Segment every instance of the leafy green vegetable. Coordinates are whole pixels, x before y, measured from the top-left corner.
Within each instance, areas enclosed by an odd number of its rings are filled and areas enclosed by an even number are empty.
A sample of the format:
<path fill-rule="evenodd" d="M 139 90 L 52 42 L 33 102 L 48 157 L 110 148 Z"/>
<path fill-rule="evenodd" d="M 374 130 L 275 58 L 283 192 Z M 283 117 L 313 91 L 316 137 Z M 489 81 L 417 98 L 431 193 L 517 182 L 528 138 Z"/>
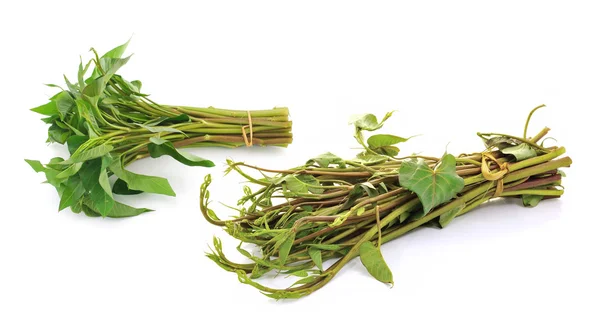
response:
<path fill-rule="evenodd" d="M 288 169 L 278 170 L 268 166 L 255 166 L 229 161 L 229 171 L 235 171 L 251 184 L 245 185 L 241 191 L 235 216 L 221 220 L 209 206 L 211 177 L 207 175 L 200 191 L 200 209 L 207 221 L 222 228 L 242 244 L 256 246 L 260 256 L 240 251 L 251 263 L 235 263 L 224 255 L 220 241 L 214 240 L 215 248 L 207 256 L 223 269 L 236 273 L 240 282 L 253 286 L 270 298 L 300 298 L 315 292 L 331 281 L 349 262 L 358 257 L 371 275 L 381 282 L 393 283 L 393 276 L 380 251 L 381 245 L 425 225 L 437 223 L 443 228 L 455 218 L 494 198 L 501 197 L 515 197 L 523 200 L 524 205 L 533 205 L 546 197 L 560 197 L 563 193 L 560 168 L 567 167 L 572 163 L 569 157 L 559 158 L 566 150 L 561 147 L 544 150 L 535 145 L 546 134 L 547 128 L 529 140 L 502 134 L 479 134 L 486 139 L 495 138 L 482 152 L 458 155 L 444 154 L 441 158 L 422 156 L 389 157 L 373 150 L 402 142 L 398 137 L 386 135 L 363 141 L 361 129 L 357 129 L 354 136 L 365 150 L 359 155 L 370 161 L 344 160 L 330 153 L 309 160 L 305 164 Z M 286 288 L 276 288 L 264 286 L 256 280 L 272 272 L 302 278 Z M 537 153 L 517 162 L 512 154 L 520 148 L 509 149 L 507 154 L 505 148 L 516 147 L 524 142 Z M 363 116 L 356 121 L 361 127 L 373 129 L 380 124 L 373 117 Z M 322 262 L 332 260 L 332 265 L 324 269 Z M 510 211 L 504 211 L 503 216 L 510 217 Z M 344 162 L 346 167 L 341 167 L 337 162 Z"/>
<path fill-rule="evenodd" d="M 158 104 L 148 98 L 148 94 L 141 92 L 142 83 L 137 80 L 127 80 L 117 73 L 132 57 L 124 56 L 129 41 L 107 52 L 101 58 L 93 48 L 92 60 L 79 63 L 76 80 L 71 81 L 65 76 L 66 90 L 52 84 L 47 86 L 60 89 L 48 102 L 30 110 L 45 116 L 42 120 L 49 125 L 47 142 L 66 143 L 70 156 L 67 160 L 55 160 L 45 165 L 38 161 L 26 160 L 36 172 L 44 172 L 47 182 L 55 187 L 60 197 L 60 210 L 70 206 L 72 211 L 90 216 L 125 217 L 140 214 L 150 210 L 133 208 L 116 202 L 113 194 L 135 194 L 144 192 L 175 196 L 174 191 L 165 178 L 135 174 L 126 170 L 126 166 L 141 158 L 167 155 L 186 165 L 212 167 L 215 163 L 178 149 L 186 147 L 240 147 L 248 144 L 286 146 L 292 142 L 291 123 L 288 119 L 288 109 L 284 107 L 249 112 L 220 109 L 210 107 L 204 108 Z M 111 176 L 118 178 L 112 187 L 110 180 Z M 246 142 L 248 135 L 253 142 Z"/>

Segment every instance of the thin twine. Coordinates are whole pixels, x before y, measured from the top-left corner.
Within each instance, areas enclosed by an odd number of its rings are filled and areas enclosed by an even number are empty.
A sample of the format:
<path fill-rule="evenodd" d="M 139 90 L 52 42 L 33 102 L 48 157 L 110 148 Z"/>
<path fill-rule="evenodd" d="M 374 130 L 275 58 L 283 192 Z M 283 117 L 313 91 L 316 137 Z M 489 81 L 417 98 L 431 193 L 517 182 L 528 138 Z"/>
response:
<path fill-rule="evenodd" d="M 251 116 L 250 111 L 247 111 L 248 119 L 249 124 L 247 125 L 242 126 L 242 130 L 243 138 L 247 147 L 249 147 L 253 145 L 253 133 L 252 120 Z M 249 141 L 247 135 L 246 131 L 246 128 L 249 128 L 250 135 L 250 139 Z"/>
<path fill-rule="evenodd" d="M 487 180 L 492 181 L 497 181 L 496 190 L 493 197 L 497 197 L 500 196 L 504 189 L 504 183 L 503 181 L 504 177 L 508 172 L 507 163 L 501 163 L 493 156 L 489 153 L 482 153 L 482 161 L 481 168 L 483 177 Z M 487 158 L 494 162 L 499 166 L 500 170 L 494 173 L 491 172 L 487 163 L 486 158 Z"/>

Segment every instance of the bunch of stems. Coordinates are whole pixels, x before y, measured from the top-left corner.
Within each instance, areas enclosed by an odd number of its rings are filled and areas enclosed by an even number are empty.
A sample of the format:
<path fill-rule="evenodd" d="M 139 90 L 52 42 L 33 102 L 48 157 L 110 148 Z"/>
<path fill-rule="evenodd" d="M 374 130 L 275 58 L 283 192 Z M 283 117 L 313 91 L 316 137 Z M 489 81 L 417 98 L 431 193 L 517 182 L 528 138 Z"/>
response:
<path fill-rule="evenodd" d="M 136 80 L 128 81 L 116 72 L 129 61 L 130 57 L 122 57 L 128 43 L 124 43 L 100 57 L 93 49 L 94 57 L 86 65 L 80 63 L 76 82 L 71 82 L 65 77 L 66 89 L 53 85 L 49 86 L 62 89 L 46 103 L 31 110 L 47 117 L 41 119 L 49 125 L 47 141 L 66 144 L 71 155 L 67 160 L 56 156 L 44 165 L 37 160 L 26 160 L 36 172 L 45 172 L 47 182 L 55 187 L 61 198 L 58 210 L 70 207 L 73 212 L 82 212 L 91 216 L 125 217 L 138 215 L 149 210 L 130 207 L 115 201 L 113 194 L 136 194 L 144 192 L 175 196 L 174 192 L 166 179 L 162 178 L 135 174 L 124 168 L 136 160 L 150 156 L 154 158 L 167 155 L 186 165 L 212 167 L 215 163 L 178 149 L 203 147 L 276 146 L 287 147 L 292 141 L 291 124 L 287 107 L 251 111 L 158 104 L 141 91 L 142 82 Z M 117 179 L 112 187 L 108 179 L 114 175 Z"/>
<path fill-rule="evenodd" d="M 287 170 L 276 170 L 229 161 L 229 170 L 234 170 L 259 188 L 255 191 L 246 188 L 243 196 L 238 202 L 239 217 L 221 221 L 208 206 L 210 195 L 208 188 L 211 180 L 209 175 L 201 187 L 200 202 L 201 210 L 207 221 L 225 229 L 227 233 L 241 241 L 238 251 L 251 260 L 247 263 L 236 263 L 225 257 L 220 239 L 214 238 L 214 248 L 206 255 L 224 269 L 237 273 L 240 282 L 254 286 L 267 296 L 274 298 L 298 298 L 312 293 L 330 282 L 350 260 L 359 256 L 371 274 L 380 281 L 392 283 L 391 274 L 382 258 L 371 264 L 367 255 L 362 253 L 364 243 L 371 243 L 377 247 L 426 224 L 434 224 L 444 228 L 453 217 L 463 215 L 494 198 L 521 198 L 525 205 L 533 206 L 541 200 L 561 197 L 564 191 L 561 185 L 562 172 L 558 169 L 570 166 L 571 158 L 561 156 L 566 152 L 564 147 L 545 148 L 536 143 L 549 131 L 546 127 L 536 137 L 522 138 L 500 135 L 505 142 L 512 139 L 535 149 L 535 156 L 517 161 L 514 155 L 502 153 L 502 149 L 490 146 L 482 153 L 463 154 L 456 157 L 456 175 L 463 179 L 464 185 L 452 199 L 424 213 L 422 201 L 418 194 L 400 185 L 399 174 L 402 165 L 417 158 L 434 168 L 440 163 L 440 158 L 424 156 L 390 157 L 375 163 L 359 163 L 356 159 L 341 161 L 335 166 L 324 167 L 311 160 L 305 165 Z M 291 287 L 282 289 L 272 288 L 259 283 L 255 280 L 270 271 L 301 277 Z M 287 182 L 291 176 L 303 179 L 313 191 L 290 190 L 291 184 Z M 254 255 L 243 248 L 241 244 L 252 244 L 259 248 L 261 255 Z M 248 169 L 258 172 L 262 177 L 253 177 Z M 330 259 L 331 265 L 325 269 L 322 263 Z M 355 190 L 359 185 L 367 190 L 360 192 Z M 492 133 L 479 135 L 486 139 Z"/>

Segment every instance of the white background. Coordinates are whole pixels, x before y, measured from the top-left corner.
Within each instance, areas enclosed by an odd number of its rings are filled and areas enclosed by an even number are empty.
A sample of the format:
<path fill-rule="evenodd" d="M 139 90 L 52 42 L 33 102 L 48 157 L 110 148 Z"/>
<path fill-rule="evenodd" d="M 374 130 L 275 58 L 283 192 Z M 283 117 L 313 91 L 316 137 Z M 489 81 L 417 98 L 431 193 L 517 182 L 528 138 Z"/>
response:
<path fill-rule="evenodd" d="M 0 236 L 0 332 L 204 332 L 218 330 L 278 332 L 322 331 L 477 332 L 598 332 L 600 228 L 597 215 L 596 132 L 600 85 L 599 12 L 590 2 L 479 2 L 323 2 L 182 2 L 170 0 L 157 5 L 149 2 L 13 1 L 4 3 L 0 14 L 2 138 L 2 176 Z M 203 256 L 213 235 L 223 236 L 227 253 L 235 255 L 234 244 L 222 231 L 204 221 L 198 209 L 199 184 L 209 171 L 213 174 L 212 198 L 234 204 L 242 188 L 238 177 L 221 178 L 225 157 L 271 167 L 291 167 L 327 150 L 350 158 L 357 150 L 346 118 L 355 113 L 396 111 L 385 130 L 402 135 L 424 134 L 400 147 L 404 153 L 442 154 L 448 142 L 451 153 L 472 152 L 482 149 L 476 131 L 501 131 L 520 135 L 527 112 L 541 102 L 547 105 L 531 122 L 532 133 L 546 125 L 575 161 L 564 182 L 566 192 L 562 199 L 544 202 L 534 209 L 523 208 L 518 201 L 496 201 L 455 220 L 446 230 L 420 229 L 382 247 L 397 284 L 391 289 L 371 278 L 355 259 L 328 285 L 304 300 L 275 302 L 237 281 L 235 275 L 222 270 Z M 174 198 L 146 194 L 125 201 L 157 211 L 125 220 L 89 218 L 66 211 L 57 214 L 58 196 L 22 159 L 47 159 L 67 153 L 63 146 L 45 144 L 46 127 L 29 108 L 42 104 L 54 91 L 42 83 L 62 83 L 62 75 L 75 76 L 80 54 L 87 60 L 92 45 L 102 53 L 133 36 L 129 50 L 135 55 L 121 73 L 127 78 L 141 80 L 154 99 L 163 103 L 245 109 L 289 106 L 294 123 L 295 142 L 288 149 L 262 148 L 194 151 L 218 164 L 211 169 L 185 167 L 167 158 L 141 161 L 131 166 L 134 171 L 168 177 L 178 196 Z"/>

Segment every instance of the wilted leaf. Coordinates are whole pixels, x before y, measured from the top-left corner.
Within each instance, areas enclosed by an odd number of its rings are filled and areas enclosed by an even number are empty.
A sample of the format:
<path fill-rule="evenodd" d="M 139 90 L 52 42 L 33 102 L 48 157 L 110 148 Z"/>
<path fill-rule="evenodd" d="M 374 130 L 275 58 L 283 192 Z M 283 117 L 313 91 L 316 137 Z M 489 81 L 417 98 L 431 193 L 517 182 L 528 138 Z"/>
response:
<path fill-rule="evenodd" d="M 357 129 L 362 130 L 373 131 L 378 129 L 382 127 L 384 123 L 394 112 L 388 112 L 380 122 L 378 122 L 377 117 L 372 114 L 368 114 L 358 115 L 352 116 L 349 123 L 354 124 Z"/>
<path fill-rule="evenodd" d="M 508 154 L 512 155 L 517 159 L 515 160 L 519 161 L 527 159 L 537 156 L 537 154 L 535 150 L 529 145 L 525 143 L 521 143 L 520 145 L 508 147 L 501 150 L 503 154 Z"/>

